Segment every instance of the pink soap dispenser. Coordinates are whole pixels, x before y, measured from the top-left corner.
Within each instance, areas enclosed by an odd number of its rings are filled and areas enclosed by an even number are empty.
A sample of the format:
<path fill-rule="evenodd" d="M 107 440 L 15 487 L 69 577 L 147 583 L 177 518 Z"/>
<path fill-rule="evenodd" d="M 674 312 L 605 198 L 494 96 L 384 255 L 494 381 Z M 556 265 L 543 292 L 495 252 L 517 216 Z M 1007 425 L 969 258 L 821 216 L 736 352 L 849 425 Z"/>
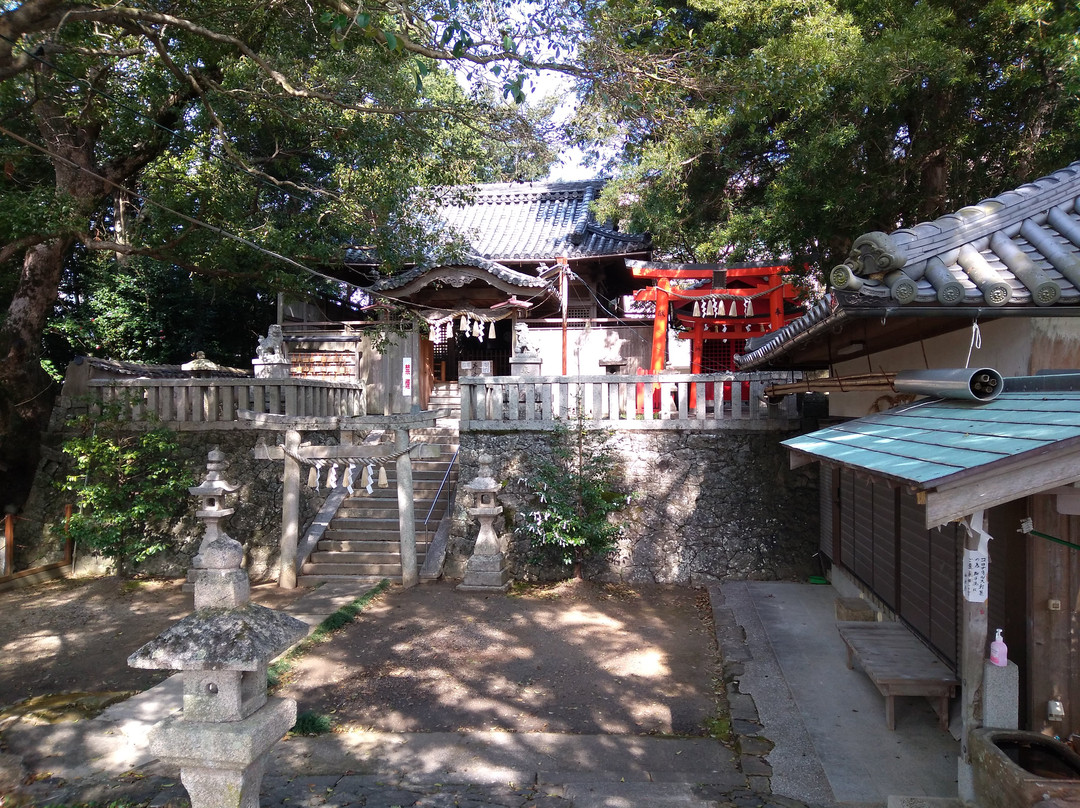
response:
<path fill-rule="evenodd" d="M 990 660 L 994 665 L 1002 667 L 1007 666 L 1007 646 L 1002 637 L 1002 629 L 998 628 L 996 632 L 995 640 L 990 644 Z"/>

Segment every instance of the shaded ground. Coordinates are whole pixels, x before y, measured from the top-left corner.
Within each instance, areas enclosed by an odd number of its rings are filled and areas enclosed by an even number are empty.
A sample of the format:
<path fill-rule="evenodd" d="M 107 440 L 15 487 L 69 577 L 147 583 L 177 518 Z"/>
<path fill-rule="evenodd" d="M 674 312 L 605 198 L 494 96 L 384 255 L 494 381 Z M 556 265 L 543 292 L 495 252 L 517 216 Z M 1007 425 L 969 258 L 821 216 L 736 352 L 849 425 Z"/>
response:
<path fill-rule="evenodd" d="M 329 714 L 336 726 L 394 731 L 500 730 L 526 732 L 705 735 L 716 708 L 717 657 L 707 592 L 687 588 L 654 586 L 634 588 L 572 581 L 511 596 L 465 594 L 444 583 L 422 585 L 410 590 L 394 589 L 369 606 L 346 631 L 301 660 L 279 693 L 299 700 L 299 709 Z"/>
<path fill-rule="evenodd" d="M 95 579 L 63 579 L 0 593 L 0 710 L 26 698 L 73 691 L 143 691 L 168 676 L 171 672 L 132 669 L 125 663 L 131 652 L 192 611 L 192 594 L 182 592 L 182 580 L 152 581 L 123 581 L 113 576 Z M 253 587 L 253 599 L 268 606 L 281 606 L 303 594 L 303 590 L 281 590 L 273 585 Z"/>

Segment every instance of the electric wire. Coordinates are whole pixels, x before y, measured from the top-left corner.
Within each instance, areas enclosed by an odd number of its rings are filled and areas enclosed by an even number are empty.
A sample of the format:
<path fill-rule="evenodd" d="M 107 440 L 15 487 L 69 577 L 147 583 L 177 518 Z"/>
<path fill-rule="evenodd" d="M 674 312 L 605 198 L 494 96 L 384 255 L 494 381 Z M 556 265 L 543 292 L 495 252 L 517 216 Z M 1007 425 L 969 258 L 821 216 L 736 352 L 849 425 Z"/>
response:
<path fill-rule="evenodd" d="M 180 141 L 186 145 L 198 149 L 203 148 L 203 144 L 186 135 L 182 131 L 168 127 L 144 112 L 131 105 L 125 100 L 96 86 L 74 73 L 44 58 L 36 51 L 31 51 L 5 35 L 0 33 L 0 39 L 6 42 L 40 64 L 73 81 L 83 85 L 85 91 L 104 99 Z M 208 157 L 241 173 L 270 189 L 292 195 L 290 191 L 270 181 L 260 174 L 240 165 L 215 151 L 216 142 L 208 152 Z M 331 192 L 320 189 L 299 187 L 299 191 L 313 198 L 328 197 L 335 196 Z"/>
<path fill-rule="evenodd" d="M 343 283 L 340 279 L 314 269 L 286 256 L 262 246 L 244 237 L 225 230 L 217 226 L 188 215 L 160 203 L 146 195 L 131 190 L 69 159 L 51 151 L 11 131 L 0 125 L 0 135 L 4 135 L 30 148 L 38 151 L 53 160 L 63 163 L 117 190 L 122 190 L 143 202 L 173 215 L 188 223 L 208 230 L 216 234 L 244 245 L 268 256 L 311 274 L 336 283 Z"/>

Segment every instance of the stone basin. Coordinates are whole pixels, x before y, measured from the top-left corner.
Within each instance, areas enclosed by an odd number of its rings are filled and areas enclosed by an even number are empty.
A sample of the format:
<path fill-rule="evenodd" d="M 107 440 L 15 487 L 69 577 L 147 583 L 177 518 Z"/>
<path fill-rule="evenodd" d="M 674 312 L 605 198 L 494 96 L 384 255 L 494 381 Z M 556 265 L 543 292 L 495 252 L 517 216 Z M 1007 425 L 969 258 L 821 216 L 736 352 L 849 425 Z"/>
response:
<path fill-rule="evenodd" d="M 1006 729 L 982 728 L 971 732 L 969 744 L 973 769 L 973 783 L 977 804 L 982 808 L 1027 808 L 1041 802 L 1074 803 L 1080 800 L 1080 757 L 1067 745 L 1050 737 L 1033 732 Z"/>

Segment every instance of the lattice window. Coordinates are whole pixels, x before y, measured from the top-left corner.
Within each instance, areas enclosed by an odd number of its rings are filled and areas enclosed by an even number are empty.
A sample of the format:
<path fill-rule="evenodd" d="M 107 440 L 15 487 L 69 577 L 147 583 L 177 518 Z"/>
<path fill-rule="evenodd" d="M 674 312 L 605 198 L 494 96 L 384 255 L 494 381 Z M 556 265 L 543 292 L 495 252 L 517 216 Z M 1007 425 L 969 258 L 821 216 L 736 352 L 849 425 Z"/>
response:
<path fill-rule="evenodd" d="M 744 351 L 745 340 L 741 339 L 710 339 L 704 341 L 701 362 L 701 373 L 735 372 L 737 368 L 734 362 L 733 356 Z"/>

